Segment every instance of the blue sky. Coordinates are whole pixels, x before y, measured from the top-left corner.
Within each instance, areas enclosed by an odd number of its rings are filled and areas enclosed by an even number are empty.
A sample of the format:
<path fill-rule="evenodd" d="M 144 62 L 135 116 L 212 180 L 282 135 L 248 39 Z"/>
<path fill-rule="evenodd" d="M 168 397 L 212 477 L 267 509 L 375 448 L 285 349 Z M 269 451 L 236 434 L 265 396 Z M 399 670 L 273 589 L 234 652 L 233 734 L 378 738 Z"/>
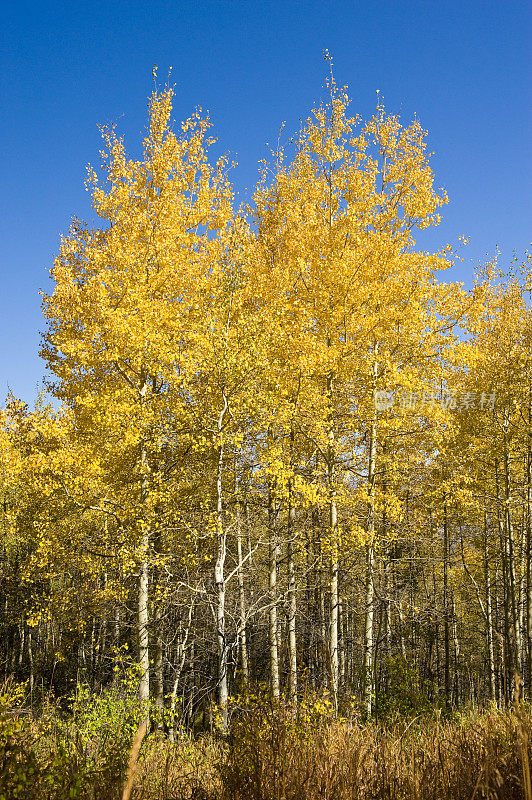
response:
<path fill-rule="evenodd" d="M 90 218 L 89 196 L 83 186 L 87 162 L 98 163 L 99 123 L 116 122 L 132 154 L 138 153 L 146 122 L 146 99 L 153 87 L 151 76 L 154 63 L 163 81 L 170 67 L 176 87 L 175 120 L 186 118 L 197 105 L 210 111 L 219 148 L 239 161 L 232 177 L 239 192 L 256 183 L 258 161 L 267 155 L 266 142 L 276 142 L 281 121 L 290 132 L 323 95 L 327 70 L 322 51 L 330 50 L 338 83 L 349 83 L 353 111 L 368 117 L 375 108 L 377 88 L 388 110 L 408 122 L 415 114 L 428 132 L 437 184 L 446 187 L 450 198 L 441 226 L 420 239 L 420 247 L 437 249 L 464 234 L 471 238 L 463 263 L 445 275 L 469 283 L 475 265 L 500 248 L 503 260 L 509 260 L 514 250 L 522 254 L 532 240 L 531 166 L 532 8 L 528 2 L 490 2 L 443 0 L 300 2 L 289 0 L 269 2 L 180 2 L 111 0 L 86 2 L 20 2 L 5 4 L 2 17 L 0 146 L 2 155 L 0 214 L 0 403 L 8 389 L 31 404 L 44 371 L 37 354 L 42 321 L 38 289 L 49 288 L 48 270 L 72 216 Z"/>

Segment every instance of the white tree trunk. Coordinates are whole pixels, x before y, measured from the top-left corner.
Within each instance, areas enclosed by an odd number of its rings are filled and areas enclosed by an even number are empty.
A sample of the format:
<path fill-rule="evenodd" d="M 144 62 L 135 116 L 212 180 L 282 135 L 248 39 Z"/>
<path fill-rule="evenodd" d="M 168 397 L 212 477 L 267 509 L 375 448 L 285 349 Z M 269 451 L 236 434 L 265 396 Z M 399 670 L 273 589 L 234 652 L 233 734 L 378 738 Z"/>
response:
<path fill-rule="evenodd" d="M 180 637 L 177 647 L 176 654 L 176 663 L 177 663 L 170 703 L 169 730 L 168 734 L 171 742 L 175 742 L 175 716 L 177 701 L 177 694 L 179 686 L 179 682 L 184 668 L 186 656 L 186 649 L 190 631 L 195 602 L 194 597 L 189 607 L 188 619 L 186 626 Z"/>
<path fill-rule="evenodd" d="M 235 481 L 236 503 L 237 550 L 238 568 L 239 606 L 240 619 L 239 622 L 239 635 L 241 660 L 242 678 L 244 685 L 247 686 L 249 681 L 249 674 L 247 648 L 246 623 L 246 603 L 243 568 L 242 541 L 241 518 L 241 510 L 239 492 L 238 467 L 235 463 Z"/>
<path fill-rule="evenodd" d="M 330 574 L 330 606 L 329 641 L 330 679 L 334 706 L 337 710 L 338 701 L 339 663 L 338 640 L 338 545 L 337 495 L 335 469 L 335 439 L 333 425 L 333 376 L 331 371 L 327 378 L 327 392 L 330 403 L 327 462 L 327 477 L 329 496 L 329 520 Z"/>
<path fill-rule="evenodd" d="M 363 703 L 364 713 L 368 718 L 372 712 L 374 692 L 373 647 L 374 591 L 374 577 L 373 573 L 374 561 L 375 515 L 375 476 L 376 454 L 376 414 L 375 395 L 377 376 L 377 363 L 375 358 L 373 373 L 373 411 L 370 432 L 368 468 L 368 520 L 367 527 L 368 541 L 366 551 L 365 619 L 364 640 L 363 687 Z M 377 350 L 375 345 L 375 357 Z"/>
<path fill-rule="evenodd" d="M 138 601 L 138 633 L 140 677 L 138 696 L 141 703 L 149 703 L 149 663 L 148 606 L 149 600 L 148 591 L 149 579 L 148 564 L 149 542 L 149 530 L 146 524 L 142 532 L 140 547 L 140 559 Z M 142 473 L 141 482 L 141 507 L 144 508 L 147 500 L 148 490 L 148 467 L 146 447 L 144 441 L 141 443 L 140 464 Z M 143 396 L 145 390 L 140 392 Z"/>
<path fill-rule="evenodd" d="M 272 696 L 275 700 L 279 700 L 280 694 L 278 643 L 277 604 L 277 572 L 278 550 L 277 511 L 276 502 L 270 485 L 269 496 L 269 599 L 270 604 L 269 621 L 270 665 L 270 675 Z"/>
<path fill-rule="evenodd" d="M 216 487 L 216 514 L 217 536 L 217 556 L 214 573 L 214 577 L 217 593 L 217 607 L 216 611 L 218 652 L 218 701 L 222 730 L 227 729 L 228 692 L 227 669 L 227 647 L 225 631 L 225 586 L 224 569 L 226 553 L 226 535 L 223 522 L 223 501 L 222 484 L 223 456 L 224 452 L 223 443 L 223 428 L 224 418 L 228 408 L 227 399 L 223 396 L 224 405 L 218 420 L 218 441 Z"/>
<path fill-rule="evenodd" d="M 289 634 L 289 664 L 290 686 L 290 697 L 293 705 L 297 705 L 297 653 L 296 622 L 297 606 L 295 565 L 294 561 L 295 509 L 293 505 L 291 487 L 289 493 L 288 524 L 288 541 L 287 545 L 288 551 L 288 604 L 289 618 L 288 622 Z"/>

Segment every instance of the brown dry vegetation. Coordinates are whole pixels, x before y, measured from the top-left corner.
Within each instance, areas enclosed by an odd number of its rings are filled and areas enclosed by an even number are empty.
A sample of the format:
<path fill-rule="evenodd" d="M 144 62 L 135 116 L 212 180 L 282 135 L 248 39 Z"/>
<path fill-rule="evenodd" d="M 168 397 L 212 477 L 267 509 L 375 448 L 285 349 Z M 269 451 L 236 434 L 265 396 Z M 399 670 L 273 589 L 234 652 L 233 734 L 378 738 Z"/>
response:
<path fill-rule="evenodd" d="M 240 710 L 234 715 L 228 736 L 222 739 L 214 733 L 193 738 L 185 734 L 174 744 L 156 733 L 144 739 L 127 795 L 133 800 L 479 800 L 486 798 L 504 800 L 532 800 L 530 789 L 530 742 L 532 735 L 532 714 L 523 706 L 508 712 L 488 711 L 463 715 L 446 720 L 439 717 L 366 724 L 346 719 L 335 719 L 321 708 L 309 707 L 297 715 L 276 705 L 262 702 Z M 111 770 L 100 769 L 87 780 L 74 740 L 62 753 L 63 763 L 55 762 L 53 777 L 37 770 L 38 775 L 19 793 L 0 793 L 6 800 L 17 797 L 38 800 L 61 800 L 68 797 L 83 800 L 115 800 L 126 797 L 127 770 L 123 766 L 121 779 Z"/>
<path fill-rule="evenodd" d="M 523 709 L 510 713 L 488 712 L 463 716 L 446 722 L 440 719 L 403 721 L 385 726 L 375 723 L 364 725 L 346 720 L 294 719 L 290 714 L 261 705 L 243 713 L 234 721 L 225 744 L 209 739 L 182 742 L 173 748 L 164 743 L 148 742 L 132 796 L 137 800 L 191 800 L 195 798 L 222 800 L 456 800 L 480 798 L 529 799 L 529 743 L 532 732 L 532 716 Z"/>
<path fill-rule="evenodd" d="M 411 718 L 399 717 L 363 723 L 354 711 L 348 716 L 336 717 L 329 702 L 314 698 L 302 702 L 296 711 L 263 695 L 242 701 L 233 707 L 227 736 L 214 730 L 193 736 L 182 728 L 174 744 L 162 731 L 143 737 L 125 716 L 117 727 L 110 726 L 111 705 L 97 717 L 79 713 L 76 707 L 62 717 L 58 708 L 45 710 L 35 719 L 5 709 L 0 716 L 0 800 L 206 800 L 476 800 L 496 798 L 500 800 L 532 800 L 530 784 L 530 760 L 532 732 L 532 713 L 528 704 L 521 703 L 508 710 L 470 711 L 445 717 L 438 711 Z M 116 721 L 127 707 L 115 705 L 114 717 Z"/>

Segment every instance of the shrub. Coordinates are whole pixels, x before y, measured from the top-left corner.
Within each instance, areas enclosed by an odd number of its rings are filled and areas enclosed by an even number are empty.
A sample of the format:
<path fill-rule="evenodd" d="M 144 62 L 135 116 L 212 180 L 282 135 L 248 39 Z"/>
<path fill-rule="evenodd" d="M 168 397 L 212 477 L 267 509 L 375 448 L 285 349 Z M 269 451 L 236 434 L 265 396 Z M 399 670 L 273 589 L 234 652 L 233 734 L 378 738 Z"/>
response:
<path fill-rule="evenodd" d="M 49 730 L 49 758 L 47 768 L 47 781 L 56 794 L 52 795 L 58 800 L 74 798 L 96 800 L 106 800 L 117 796 L 126 771 L 129 753 L 133 736 L 146 712 L 137 701 L 136 694 L 138 679 L 137 671 L 133 669 L 120 676 L 117 668 L 113 682 L 98 693 L 93 693 L 87 685 L 80 684 L 71 698 L 67 714 L 53 716 Z"/>
<path fill-rule="evenodd" d="M 380 717 L 412 717 L 432 711 L 438 703 L 430 703 L 417 670 L 406 657 L 399 656 L 394 658 L 387 658 L 383 665 L 387 675 L 387 683 L 386 690 L 379 693 L 376 700 L 376 706 Z"/>
<path fill-rule="evenodd" d="M 34 742 L 32 733 L 31 716 L 20 707 L 24 696 L 24 685 L 6 683 L 0 692 L 0 800 L 29 800 L 33 797 L 41 777 L 41 770 L 34 751 Z"/>

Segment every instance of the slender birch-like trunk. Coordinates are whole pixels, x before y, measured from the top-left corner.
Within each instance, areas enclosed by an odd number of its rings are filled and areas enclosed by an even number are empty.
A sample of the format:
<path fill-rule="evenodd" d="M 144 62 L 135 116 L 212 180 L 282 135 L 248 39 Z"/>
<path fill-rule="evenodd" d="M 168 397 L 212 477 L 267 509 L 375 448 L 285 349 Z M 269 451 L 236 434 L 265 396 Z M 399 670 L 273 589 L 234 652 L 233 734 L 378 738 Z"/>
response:
<path fill-rule="evenodd" d="M 443 512 L 444 516 L 443 523 L 443 604 L 444 626 L 444 672 L 445 704 L 448 709 L 451 704 L 451 687 L 450 664 L 450 620 L 449 597 L 449 581 L 448 577 L 449 565 L 449 537 L 448 522 L 447 499 L 445 491 L 443 497 Z"/>
<path fill-rule="evenodd" d="M 484 515 L 484 545 L 483 562 L 484 572 L 486 616 L 486 638 L 488 661 L 490 698 L 495 704 L 496 700 L 495 665 L 493 629 L 492 595 L 491 576 L 489 563 L 488 544 L 488 517 L 486 509 Z"/>
<path fill-rule="evenodd" d="M 345 601 L 340 593 L 338 603 L 338 614 L 339 636 L 339 687 L 341 691 L 344 688 L 346 679 L 346 624 Z"/>
<path fill-rule="evenodd" d="M 161 625 L 162 627 L 162 610 L 160 604 L 157 604 L 154 615 L 155 629 L 154 656 L 154 665 L 155 691 L 154 693 L 155 705 L 159 714 L 158 721 L 158 726 L 161 731 L 163 726 L 162 717 L 164 710 L 164 652 Z"/>
<path fill-rule="evenodd" d="M 504 433 L 504 486 L 505 494 L 504 503 L 505 507 L 504 520 L 505 546 L 507 550 L 507 567 L 509 595 L 509 610 L 511 646 L 512 651 L 511 678 L 515 678 L 514 693 L 520 692 L 520 682 L 517 678 L 519 671 L 520 634 L 516 598 L 516 584 L 515 551 L 513 536 L 513 529 L 511 513 L 511 482 L 508 443 L 508 429 L 509 421 L 506 413 L 503 427 Z"/>
<path fill-rule="evenodd" d="M 227 725 L 228 691 L 227 668 L 227 646 L 225 630 L 225 582 L 224 571 L 226 552 L 226 534 L 223 519 L 223 488 L 222 484 L 224 448 L 223 443 L 223 433 L 224 419 L 228 409 L 228 403 L 224 392 L 223 395 L 223 407 L 218 417 L 217 434 L 216 506 L 217 555 L 214 572 L 214 578 L 217 595 L 216 613 L 218 652 L 218 702 L 222 728 L 225 732 Z"/>
<path fill-rule="evenodd" d="M 235 462 L 235 487 L 236 501 L 235 513 L 236 521 L 238 570 L 237 568 L 239 595 L 239 635 L 242 681 L 246 687 L 249 681 L 249 673 L 247 647 L 246 624 L 246 602 L 244 581 L 243 562 L 241 516 L 241 502 L 239 494 L 239 485 L 238 466 Z"/>
<path fill-rule="evenodd" d="M 168 734 L 171 742 L 175 741 L 175 717 L 179 684 L 185 663 L 186 655 L 186 651 L 191 625 L 195 602 L 194 597 L 189 607 L 187 623 L 180 636 L 176 651 L 176 669 L 170 701 L 169 729 Z"/>
<path fill-rule="evenodd" d="M 327 379 L 327 390 L 330 406 L 327 461 L 327 478 L 329 495 L 330 577 L 330 609 L 329 632 L 329 653 L 331 689 L 335 708 L 337 709 L 338 701 L 339 675 L 338 628 L 338 571 L 339 567 L 338 558 L 338 541 L 337 494 L 335 470 L 335 441 L 332 416 L 333 394 L 333 376 L 330 372 Z"/>
<path fill-rule="evenodd" d="M 525 594 L 526 616 L 526 654 L 527 666 L 528 700 L 532 699 L 532 387 L 529 383 L 528 417 L 527 448 L 526 506 L 526 590 Z"/>
<path fill-rule="evenodd" d="M 500 546 L 502 574 L 502 602 L 504 627 L 503 648 L 500 650 L 503 655 L 503 689 L 505 704 L 509 701 L 510 697 L 509 688 L 513 675 L 513 647 L 511 639 L 511 631 L 510 612 L 508 599 L 509 593 L 508 587 L 509 583 L 508 574 L 507 541 L 501 511 L 502 504 L 500 487 L 499 464 L 496 458 L 494 463 L 495 481 L 497 508 L 497 522 Z"/>
<path fill-rule="evenodd" d="M 374 352 L 373 380 L 372 391 L 373 407 L 369 441 L 368 478 L 368 519 L 367 526 L 368 542 L 366 546 L 365 618 L 364 635 L 363 690 L 363 707 L 365 716 L 370 717 L 372 712 L 374 692 L 373 649 L 374 595 L 374 550 L 375 528 L 375 479 L 376 457 L 376 425 L 377 421 L 375 395 L 377 379 L 377 345 L 375 345 Z"/>
<path fill-rule="evenodd" d="M 269 614 L 269 636 L 270 658 L 270 678 L 272 695 L 275 700 L 279 700 L 280 694 L 279 660 L 278 647 L 277 595 L 277 573 L 278 551 L 277 508 L 277 502 L 270 482 L 268 497 L 269 541 L 269 601 L 270 605 Z"/>
<path fill-rule="evenodd" d="M 288 603 L 289 673 L 289 688 L 291 701 L 293 705 L 297 705 L 297 650 L 296 627 L 297 604 L 296 589 L 296 581 L 294 557 L 295 515 L 295 508 L 293 502 L 292 480 L 290 479 L 288 498 L 288 512 L 287 549 L 288 571 Z M 291 443 L 293 443 L 293 428 L 291 434 Z"/>
<path fill-rule="evenodd" d="M 32 702 L 32 698 L 34 683 L 34 670 L 33 647 L 31 630 L 28 630 L 27 639 L 27 643 L 29 666 L 29 684 L 30 698 Z"/>
<path fill-rule="evenodd" d="M 138 692 L 138 697 L 141 703 L 148 704 L 150 691 L 148 617 L 148 608 L 149 598 L 148 594 L 149 578 L 148 558 L 150 534 L 148 522 L 144 518 L 141 535 L 140 552 L 139 586 L 138 591 L 138 633 L 140 677 Z M 140 448 L 141 488 L 140 505 L 145 510 L 148 496 L 148 461 L 146 445 L 143 437 Z M 148 385 L 146 378 L 142 383 L 140 391 L 141 403 L 144 399 Z"/>
<path fill-rule="evenodd" d="M 312 509 L 312 523 L 307 534 L 306 571 L 306 613 L 307 617 L 306 636 L 307 665 L 308 677 L 311 687 L 315 689 L 317 666 L 316 638 L 317 598 L 316 564 L 315 551 L 315 538 L 318 525 L 315 519 L 315 509 Z"/>

